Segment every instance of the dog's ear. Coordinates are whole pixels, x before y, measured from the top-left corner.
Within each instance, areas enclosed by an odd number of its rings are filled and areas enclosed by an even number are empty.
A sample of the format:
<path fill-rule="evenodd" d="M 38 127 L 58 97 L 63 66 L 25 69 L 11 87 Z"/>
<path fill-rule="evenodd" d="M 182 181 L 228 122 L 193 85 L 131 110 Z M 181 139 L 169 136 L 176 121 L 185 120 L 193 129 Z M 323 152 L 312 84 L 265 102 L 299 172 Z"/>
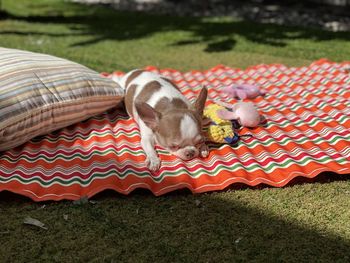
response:
<path fill-rule="evenodd" d="M 203 86 L 198 97 L 194 103 L 194 108 L 197 113 L 201 116 L 203 115 L 203 109 L 204 111 L 205 103 L 207 98 L 208 92 L 207 88 L 204 86 Z"/>
<path fill-rule="evenodd" d="M 160 117 L 161 119 L 161 114 L 148 104 L 143 102 L 136 102 L 135 105 L 136 110 L 139 116 L 142 120 L 149 128 L 153 130 L 153 131 L 157 129 L 159 121 Z"/>

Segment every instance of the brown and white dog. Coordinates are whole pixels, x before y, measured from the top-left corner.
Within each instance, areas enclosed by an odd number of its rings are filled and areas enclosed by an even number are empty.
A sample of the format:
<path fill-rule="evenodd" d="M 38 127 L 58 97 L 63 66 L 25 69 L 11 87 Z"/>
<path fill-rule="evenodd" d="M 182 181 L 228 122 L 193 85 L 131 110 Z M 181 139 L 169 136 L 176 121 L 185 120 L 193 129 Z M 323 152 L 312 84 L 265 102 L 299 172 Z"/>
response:
<path fill-rule="evenodd" d="M 209 153 L 209 149 L 205 143 L 205 139 L 202 133 L 202 117 L 208 90 L 204 87 L 193 104 L 188 101 L 175 84 L 168 79 L 160 75 L 142 70 L 133 70 L 125 75 L 119 82 L 121 86 L 125 88 L 125 105 L 127 112 L 137 123 L 139 127 L 141 136 L 141 145 L 146 155 L 146 160 L 148 168 L 153 171 L 157 171 L 160 167 L 161 162 L 155 150 L 155 142 L 173 154 L 184 160 L 189 160 L 199 156 L 207 157 Z"/>

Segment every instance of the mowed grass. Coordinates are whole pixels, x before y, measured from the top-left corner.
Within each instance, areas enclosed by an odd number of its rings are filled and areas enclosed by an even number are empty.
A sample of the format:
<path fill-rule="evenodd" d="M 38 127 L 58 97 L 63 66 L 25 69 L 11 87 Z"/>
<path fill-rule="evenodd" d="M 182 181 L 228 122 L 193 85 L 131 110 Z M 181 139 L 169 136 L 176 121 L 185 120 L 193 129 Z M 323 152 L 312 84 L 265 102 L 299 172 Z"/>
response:
<path fill-rule="evenodd" d="M 283 188 L 233 186 L 225 191 L 196 195 L 184 190 L 155 198 L 150 192 L 139 190 L 127 196 L 111 192 L 105 192 L 92 198 L 96 203 L 85 202 L 78 204 L 68 201 L 36 203 L 28 199 L 7 193 L 0 193 L 0 262 L 232 262 L 350 262 L 350 182 L 347 175 L 341 176 L 328 174 L 311 181 L 299 180 Z M 257 24 L 230 18 L 196 18 L 147 15 L 138 13 L 118 12 L 102 6 L 88 6 L 55 0 L 2 0 L 3 12 L 0 18 L 0 46 L 46 53 L 76 61 L 98 71 L 128 70 L 149 65 L 186 71 L 193 69 L 207 69 L 218 64 L 244 68 L 261 63 L 281 63 L 291 66 L 307 65 L 316 59 L 325 58 L 335 61 L 350 60 L 350 33 L 333 33 L 310 29 Z M 47 225 L 48 230 L 24 225 L 23 221 L 28 216 L 38 219 Z"/>
<path fill-rule="evenodd" d="M 321 31 L 271 25 L 264 25 L 227 18 L 199 18 L 160 16 L 151 16 L 138 13 L 116 12 L 110 9 L 97 6 L 85 6 L 64 1 L 50 0 L 23 0 L 17 1 L 3 0 L 3 8 L 10 13 L 9 19 L 1 19 L 1 46 L 19 48 L 52 54 L 77 61 L 98 71 L 127 70 L 148 65 L 152 65 L 164 68 L 170 67 L 185 71 L 193 69 L 207 69 L 218 64 L 244 68 L 248 66 L 263 63 L 283 63 L 287 65 L 296 66 L 306 65 L 315 60 L 324 57 L 337 61 L 341 61 L 350 57 L 349 33 L 332 33 Z"/>

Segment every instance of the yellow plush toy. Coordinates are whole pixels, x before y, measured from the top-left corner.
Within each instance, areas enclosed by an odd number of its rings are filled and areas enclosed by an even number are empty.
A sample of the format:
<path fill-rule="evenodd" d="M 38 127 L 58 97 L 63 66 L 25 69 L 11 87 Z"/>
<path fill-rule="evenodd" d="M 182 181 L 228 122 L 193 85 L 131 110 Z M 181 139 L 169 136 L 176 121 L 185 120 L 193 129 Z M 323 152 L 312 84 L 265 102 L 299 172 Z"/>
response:
<path fill-rule="evenodd" d="M 218 116 L 217 112 L 221 110 L 225 110 L 225 107 L 215 104 L 209 104 L 204 110 L 204 117 L 208 118 L 211 122 L 210 121 L 209 126 L 207 131 L 207 135 L 210 141 L 218 143 L 227 143 L 234 144 L 239 140 L 239 136 L 234 132 L 231 121 L 223 119 Z"/>

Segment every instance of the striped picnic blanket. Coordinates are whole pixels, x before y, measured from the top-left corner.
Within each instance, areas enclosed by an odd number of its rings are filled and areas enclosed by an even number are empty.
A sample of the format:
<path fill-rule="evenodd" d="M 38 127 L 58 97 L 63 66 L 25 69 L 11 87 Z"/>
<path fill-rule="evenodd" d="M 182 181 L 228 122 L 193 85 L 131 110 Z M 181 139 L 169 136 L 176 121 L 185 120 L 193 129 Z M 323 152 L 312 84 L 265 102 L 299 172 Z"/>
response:
<path fill-rule="evenodd" d="M 233 103 L 236 101 L 219 91 L 225 85 L 246 83 L 258 85 L 266 91 L 268 95 L 252 100 L 258 109 L 267 119 L 267 126 L 251 130 L 243 128 L 239 133 L 254 135 L 240 139 L 238 146 L 210 144 L 211 151 L 208 158 L 183 161 L 158 147 L 157 150 L 162 160 L 162 166 L 159 172 L 151 174 L 145 166 L 145 156 L 140 145 L 139 130 L 135 123 L 117 108 L 44 136 L 38 137 L 19 147 L 2 153 L 0 157 L 0 190 L 7 190 L 27 196 L 36 201 L 46 200 L 77 199 L 91 196 L 105 189 L 112 189 L 124 194 L 128 194 L 137 188 L 147 188 L 156 196 L 178 189 L 187 188 L 196 193 L 223 189 L 234 183 L 238 182 L 254 186 L 262 183 L 278 187 L 286 185 L 289 181 L 298 176 L 311 178 L 325 171 L 346 174 L 350 173 L 350 62 L 335 63 L 323 59 L 304 67 L 287 67 L 283 65 L 257 65 L 244 70 L 219 65 L 206 71 L 192 71 L 184 73 L 171 69 L 159 69 L 149 66 L 146 70 L 160 73 L 174 81 L 188 98 L 193 100 L 203 84 L 209 88 L 209 105 L 214 98 Z M 124 73 L 116 71 L 106 77 L 120 76 Z"/>

